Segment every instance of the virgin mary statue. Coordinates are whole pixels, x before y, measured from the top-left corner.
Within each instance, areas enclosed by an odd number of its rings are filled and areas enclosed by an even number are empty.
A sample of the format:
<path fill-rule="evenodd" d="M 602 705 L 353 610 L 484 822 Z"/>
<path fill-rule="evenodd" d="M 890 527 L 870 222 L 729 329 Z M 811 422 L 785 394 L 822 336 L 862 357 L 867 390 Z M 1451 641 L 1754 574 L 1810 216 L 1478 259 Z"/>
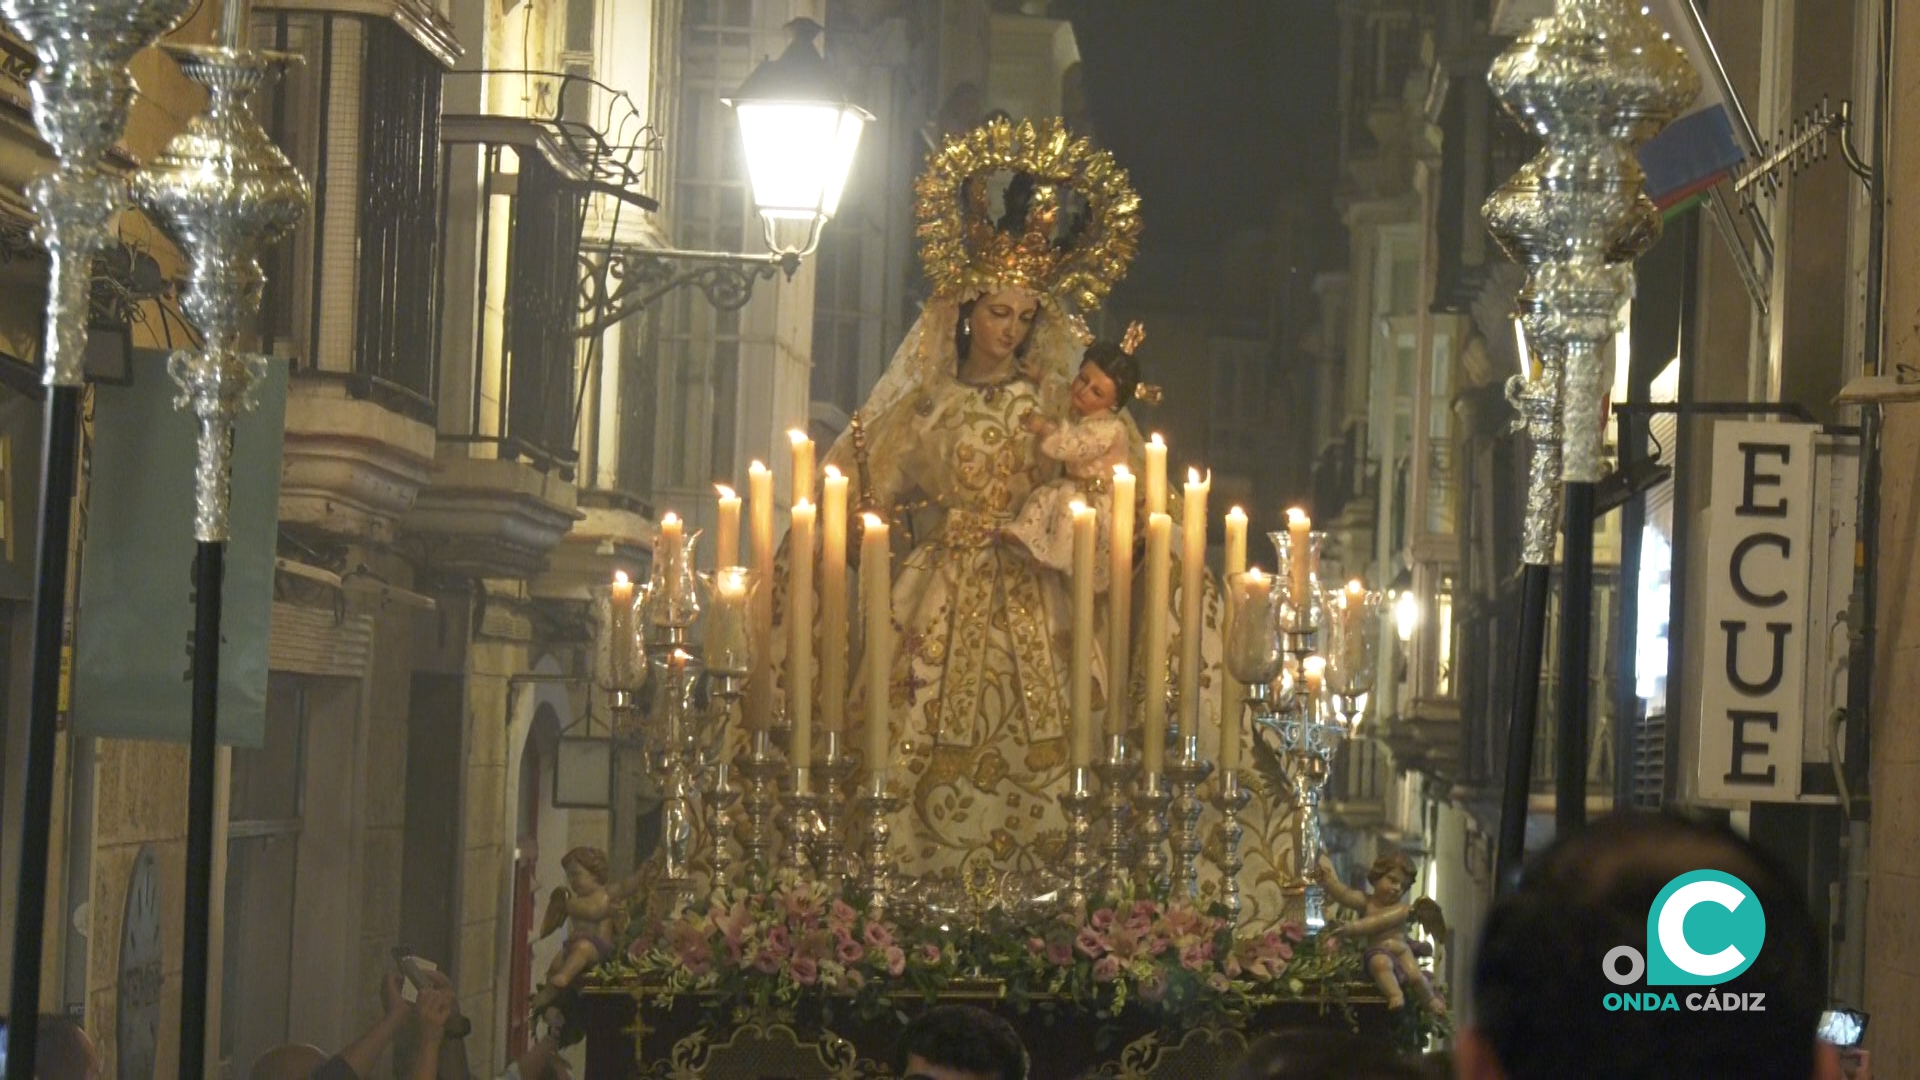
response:
<path fill-rule="evenodd" d="M 909 881 L 952 875 L 964 864 L 988 862 L 996 872 L 1020 874 L 1060 867 L 1065 823 L 1058 803 L 1068 776 L 1070 613 L 1065 575 L 1037 561 L 1008 531 L 1031 493 L 1061 475 L 1059 463 L 1043 455 L 1028 418 L 1062 419 L 1087 336 L 1078 314 L 1095 310 L 1133 258 L 1140 226 L 1137 197 L 1109 154 L 1068 133 L 1057 119 L 1015 124 L 999 120 L 950 141 L 933 155 L 916 188 L 923 263 L 935 291 L 847 432 L 832 446 L 823 462 L 855 480 L 854 518 L 871 511 L 890 521 L 894 552 L 891 603 L 895 642 L 891 655 L 874 657 L 856 640 L 854 664 L 885 663 L 890 673 L 889 781 L 904 804 L 891 822 L 896 868 Z M 847 709 L 851 746 L 864 746 L 866 678 L 859 677 Z M 1137 473 L 1145 457 L 1138 431 L 1127 419 L 1128 457 Z M 1128 696 L 1109 693 L 1096 658 L 1096 708 Z"/>

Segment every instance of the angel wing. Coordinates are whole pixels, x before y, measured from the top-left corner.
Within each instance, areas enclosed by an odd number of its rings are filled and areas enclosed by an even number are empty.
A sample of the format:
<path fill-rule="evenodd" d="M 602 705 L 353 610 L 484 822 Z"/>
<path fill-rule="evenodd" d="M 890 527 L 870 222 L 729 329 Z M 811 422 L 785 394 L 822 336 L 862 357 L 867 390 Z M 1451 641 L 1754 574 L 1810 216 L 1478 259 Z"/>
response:
<path fill-rule="evenodd" d="M 568 909 L 571 899 L 571 893 L 564 885 L 553 890 L 543 918 L 541 926 L 535 940 L 543 940 L 562 927 L 568 917 Z"/>
<path fill-rule="evenodd" d="M 1437 942 L 1444 943 L 1447 939 L 1448 930 L 1439 904 L 1429 897 L 1422 896 L 1414 900 L 1411 907 L 1410 917 L 1422 927 Z"/>

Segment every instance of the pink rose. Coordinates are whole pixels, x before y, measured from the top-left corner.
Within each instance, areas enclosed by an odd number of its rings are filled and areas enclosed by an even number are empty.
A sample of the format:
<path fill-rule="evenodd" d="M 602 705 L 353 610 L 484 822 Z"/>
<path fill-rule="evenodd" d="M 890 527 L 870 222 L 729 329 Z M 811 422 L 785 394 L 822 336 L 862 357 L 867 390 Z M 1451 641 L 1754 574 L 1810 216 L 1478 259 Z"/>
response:
<path fill-rule="evenodd" d="M 1117 978 L 1120 972 L 1120 962 L 1115 956 L 1103 956 L 1094 962 L 1092 972 L 1095 982 L 1110 982 Z"/>
<path fill-rule="evenodd" d="M 781 965 L 781 957 L 774 955 L 770 950 L 764 949 L 756 955 L 752 966 L 762 973 L 771 975 L 779 972 Z"/>
<path fill-rule="evenodd" d="M 1076 936 L 1075 945 L 1079 951 L 1090 958 L 1098 958 L 1105 953 L 1106 947 L 1101 935 L 1091 928 L 1082 928 Z"/>
<path fill-rule="evenodd" d="M 885 947 L 885 954 L 887 971 L 890 976 L 897 977 L 903 973 L 906 962 L 905 952 L 897 946 L 890 945 Z"/>
<path fill-rule="evenodd" d="M 870 921 L 865 924 L 862 933 L 864 943 L 871 948 L 883 949 L 893 945 L 893 937 L 889 929 L 882 923 L 875 921 Z"/>
<path fill-rule="evenodd" d="M 1145 935 L 1152 926 L 1153 921 L 1150 915 L 1146 915 L 1136 912 L 1126 920 L 1125 926 L 1129 933 L 1137 938 Z"/>
<path fill-rule="evenodd" d="M 1191 943 L 1180 950 L 1180 965 L 1190 971 L 1199 971 L 1208 966 L 1211 956 L 1211 948 Z"/>
<path fill-rule="evenodd" d="M 1115 913 L 1111 909 L 1103 908 L 1094 912 L 1089 919 L 1090 926 L 1096 931 L 1105 932 L 1113 925 L 1115 918 Z"/>
<path fill-rule="evenodd" d="M 1156 971 L 1146 980 L 1142 982 L 1139 992 L 1142 999 L 1150 1003 L 1157 1003 L 1163 1000 L 1168 989 L 1166 980 L 1163 974 Z"/>
<path fill-rule="evenodd" d="M 819 965 L 813 958 L 801 956 L 794 959 L 790 966 L 790 971 L 795 980 L 802 985 L 813 985 L 817 980 L 819 972 Z"/>
<path fill-rule="evenodd" d="M 922 963 L 929 965 L 938 965 L 941 960 L 941 951 L 937 945 L 929 943 L 920 946 L 919 957 Z"/>
<path fill-rule="evenodd" d="M 783 957 L 790 949 L 790 936 L 786 927 L 776 925 L 767 933 L 767 945 L 769 949 L 776 951 Z"/>
<path fill-rule="evenodd" d="M 1073 946 L 1063 941 L 1055 941 L 1046 946 L 1046 958 L 1052 964 L 1059 967 L 1071 965 Z"/>
<path fill-rule="evenodd" d="M 858 913 L 841 899 L 835 898 L 828 909 L 828 926 L 838 929 L 844 928 L 851 929 L 858 917 Z"/>
<path fill-rule="evenodd" d="M 849 938 L 840 942 L 837 951 L 840 961 L 847 964 L 858 963 L 864 956 L 866 950 L 862 944 Z"/>
<path fill-rule="evenodd" d="M 1306 936 L 1304 928 L 1298 923 L 1289 921 L 1281 923 L 1280 932 L 1289 942 L 1298 943 L 1304 940 Z"/>
<path fill-rule="evenodd" d="M 1135 900 L 1130 914 L 1137 917 L 1142 916 L 1151 919 L 1157 914 L 1158 910 L 1154 902 L 1146 899 Z"/>

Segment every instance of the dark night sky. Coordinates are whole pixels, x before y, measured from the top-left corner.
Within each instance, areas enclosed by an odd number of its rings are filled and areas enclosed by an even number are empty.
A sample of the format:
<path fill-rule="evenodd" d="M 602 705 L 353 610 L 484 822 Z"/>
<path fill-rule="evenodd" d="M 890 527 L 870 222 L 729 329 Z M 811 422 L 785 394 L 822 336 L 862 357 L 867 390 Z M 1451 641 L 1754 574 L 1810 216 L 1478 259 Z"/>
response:
<path fill-rule="evenodd" d="M 1121 294 L 1169 290 L 1189 301 L 1202 299 L 1214 286 L 1221 247 L 1231 237 L 1250 228 L 1267 228 L 1282 190 L 1319 193 L 1316 202 L 1330 214 L 1325 194 L 1334 179 L 1337 28 L 1333 0 L 1056 0 L 1049 13 L 1073 20 L 1097 137 L 1130 172 L 1142 197 L 1145 225 L 1141 253 Z"/>

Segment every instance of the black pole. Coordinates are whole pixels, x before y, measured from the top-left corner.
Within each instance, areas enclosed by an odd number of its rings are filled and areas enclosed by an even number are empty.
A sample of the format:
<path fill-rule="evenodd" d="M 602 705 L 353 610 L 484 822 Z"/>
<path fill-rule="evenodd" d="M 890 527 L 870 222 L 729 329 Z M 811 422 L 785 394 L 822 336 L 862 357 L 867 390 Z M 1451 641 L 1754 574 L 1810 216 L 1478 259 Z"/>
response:
<path fill-rule="evenodd" d="M 182 966 L 180 1077 L 189 1079 L 205 1076 L 215 795 L 220 632 L 225 543 L 202 541 L 197 544 L 195 567 L 195 614 L 192 661 L 189 802 Z"/>
<path fill-rule="evenodd" d="M 1588 682 L 1592 616 L 1594 484 L 1570 482 L 1564 485 L 1565 515 L 1559 620 L 1558 693 L 1555 765 L 1556 837 L 1567 836 L 1585 827 L 1587 736 L 1590 694 Z"/>
<path fill-rule="evenodd" d="M 1522 569 L 1520 585 L 1521 608 L 1508 733 L 1497 851 L 1496 892 L 1502 896 L 1510 894 L 1518 884 L 1524 858 L 1524 844 L 1531 787 L 1540 679 L 1545 645 L 1546 608 L 1551 586 L 1551 566 L 1527 564 Z"/>
<path fill-rule="evenodd" d="M 36 555 L 36 582 L 29 721 L 23 782 L 22 839 L 17 881 L 7 1054 L 7 1076 L 31 1078 L 35 1069 L 53 794 L 65 624 L 71 507 L 77 483 L 80 386 L 50 387 L 45 405 L 39 540 Z"/>

